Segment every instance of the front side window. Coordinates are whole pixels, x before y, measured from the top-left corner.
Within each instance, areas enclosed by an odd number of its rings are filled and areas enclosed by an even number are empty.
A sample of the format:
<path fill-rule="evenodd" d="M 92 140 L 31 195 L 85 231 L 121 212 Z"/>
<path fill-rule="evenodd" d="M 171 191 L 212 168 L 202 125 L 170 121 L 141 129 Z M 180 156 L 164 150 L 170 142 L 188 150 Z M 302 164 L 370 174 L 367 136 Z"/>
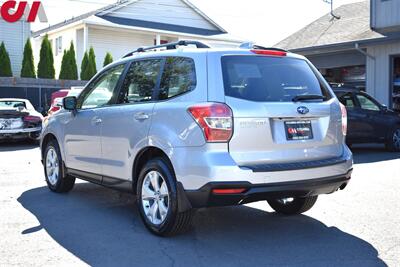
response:
<path fill-rule="evenodd" d="M 123 72 L 125 65 L 120 65 L 105 72 L 100 78 L 95 81 L 93 85 L 89 85 L 91 89 L 86 93 L 84 91 L 83 95 L 81 108 L 84 109 L 101 107 L 109 104 L 112 99 L 115 92 L 116 87 L 121 75 Z"/>
<path fill-rule="evenodd" d="M 369 110 L 374 111 L 379 111 L 380 109 L 378 105 L 373 101 L 367 97 L 363 95 L 359 94 L 356 95 L 356 96 L 360 104 L 361 109 Z"/>
<path fill-rule="evenodd" d="M 153 59 L 149 60 L 136 61 L 132 63 L 124 81 L 122 87 L 122 92 L 124 92 L 124 103 L 130 103 L 147 102 L 152 100 L 154 90 L 157 86 L 157 83 L 160 72 L 160 70 L 163 60 L 159 59 Z"/>
<path fill-rule="evenodd" d="M 164 71 L 161 82 L 159 95 L 159 99 L 162 100 L 168 99 L 192 90 L 196 87 L 196 76 L 195 65 L 193 59 L 181 57 L 168 57 L 165 64 Z"/>
<path fill-rule="evenodd" d="M 226 56 L 222 58 L 222 64 L 225 94 L 227 96 L 258 102 L 291 102 L 296 96 L 311 95 L 323 96 L 326 100 L 331 97 L 329 93 L 319 80 L 317 76 L 309 65 L 305 60 L 287 57 L 253 56 Z"/>

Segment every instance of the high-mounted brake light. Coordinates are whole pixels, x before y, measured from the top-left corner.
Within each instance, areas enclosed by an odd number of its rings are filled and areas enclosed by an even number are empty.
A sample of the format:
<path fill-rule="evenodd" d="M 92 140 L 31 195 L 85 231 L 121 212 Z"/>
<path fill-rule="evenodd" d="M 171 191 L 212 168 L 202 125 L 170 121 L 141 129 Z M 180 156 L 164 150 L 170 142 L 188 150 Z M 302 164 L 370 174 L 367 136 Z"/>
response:
<path fill-rule="evenodd" d="M 280 56 L 282 57 L 287 56 L 287 52 L 282 51 L 270 50 L 253 49 L 252 51 L 251 49 L 251 52 L 257 54 L 261 55 L 276 56 Z"/>
<path fill-rule="evenodd" d="M 234 189 L 214 189 L 211 191 L 215 194 L 240 194 L 242 193 L 247 189 L 243 188 L 238 188 Z"/>
<path fill-rule="evenodd" d="M 218 103 L 207 103 L 203 104 L 199 104 L 188 108 L 189 112 L 199 125 L 203 131 L 205 138 L 207 142 L 228 142 L 232 136 L 233 128 L 233 123 L 232 112 L 230 108 L 226 104 Z"/>
<path fill-rule="evenodd" d="M 347 112 L 346 107 L 342 104 L 340 102 L 341 114 L 342 130 L 343 135 L 346 136 L 347 134 Z"/>

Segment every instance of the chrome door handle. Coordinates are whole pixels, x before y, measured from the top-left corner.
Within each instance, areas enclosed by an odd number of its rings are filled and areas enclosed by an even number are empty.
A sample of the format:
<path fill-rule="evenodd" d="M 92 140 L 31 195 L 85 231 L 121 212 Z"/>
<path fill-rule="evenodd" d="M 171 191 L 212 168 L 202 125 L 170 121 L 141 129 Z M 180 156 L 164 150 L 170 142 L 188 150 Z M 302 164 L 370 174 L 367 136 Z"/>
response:
<path fill-rule="evenodd" d="M 98 125 L 102 123 L 102 119 L 98 118 L 99 117 L 94 117 L 92 120 L 92 124 L 97 125 Z"/>
<path fill-rule="evenodd" d="M 145 120 L 149 119 L 149 115 L 143 112 L 139 112 L 138 114 L 137 112 L 134 116 L 135 119 L 141 121 L 141 120 Z"/>

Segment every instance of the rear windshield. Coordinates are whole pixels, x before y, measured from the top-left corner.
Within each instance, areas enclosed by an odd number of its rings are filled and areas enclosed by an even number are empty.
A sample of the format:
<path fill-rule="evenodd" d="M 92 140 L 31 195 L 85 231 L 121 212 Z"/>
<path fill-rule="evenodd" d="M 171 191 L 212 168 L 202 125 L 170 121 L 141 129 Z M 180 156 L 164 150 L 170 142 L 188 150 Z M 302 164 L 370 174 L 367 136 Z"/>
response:
<path fill-rule="evenodd" d="M 258 102 L 288 102 L 292 101 L 294 97 L 301 95 L 317 95 L 324 96 L 326 100 L 331 97 L 327 90 L 321 83 L 316 75 L 309 65 L 305 60 L 293 58 L 285 57 L 251 56 L 224 56 L 222 60 L 223 76 L 224 80 L 225 94 L 227 96 Z"/>
<path fill-rule="evenodd" d="M 25 102 L 21 101 L 0 101 L 0 108 L 16 108 L 21 107 L 26 108 L 26 106 Z"/>

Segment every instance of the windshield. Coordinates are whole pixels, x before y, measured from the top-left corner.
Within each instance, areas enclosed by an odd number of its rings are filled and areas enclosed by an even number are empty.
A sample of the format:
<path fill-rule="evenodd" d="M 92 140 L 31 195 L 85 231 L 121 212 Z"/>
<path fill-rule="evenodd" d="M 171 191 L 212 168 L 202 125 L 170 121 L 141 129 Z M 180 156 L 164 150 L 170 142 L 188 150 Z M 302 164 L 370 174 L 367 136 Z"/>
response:
<path fill-rule="evenodd" d="M 309 95 L 316 96 L 323 96 L 325 100 L 331 97 L 307 62 L 305 60 L 287 57 L 246 56 L 226 56 L 222 58 L 222 63 L 225 91 L 225 95 L 228 96 L 252 101 L 263 102 L 291 102 L 298 96 L 305 96 Z M 322 97 L 319 99 L 310 99 L 316 101 L 323 101 Z"/>
<path fill-rule="evenodd" d="M 26 108 L 26 105 L 24 101 L 0 101 L 0 108 L 8 108 L 12 109 L 20 107 Z"/>

